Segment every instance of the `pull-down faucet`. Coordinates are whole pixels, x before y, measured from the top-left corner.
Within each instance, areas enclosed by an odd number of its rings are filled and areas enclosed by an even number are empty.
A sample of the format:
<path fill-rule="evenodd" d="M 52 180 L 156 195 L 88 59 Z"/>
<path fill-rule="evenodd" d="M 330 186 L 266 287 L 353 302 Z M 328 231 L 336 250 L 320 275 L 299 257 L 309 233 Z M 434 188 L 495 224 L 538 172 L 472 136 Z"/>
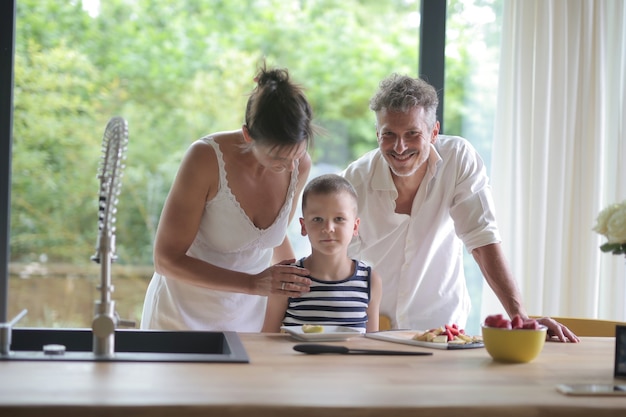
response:
<path fill-rule="evenodd" d="M 111 295 L 114 289 L 111 280 L 111 264 L 116 259 L 115 242 L 115 226 L 118 197 L 121 189 L 121 180 L 128 141 L 128 128 L 126 120 L 120 117 L 113 117 L 106 125 L 102 143 L 102 159 L 98 174 L 100 180 L 99 201 L 98 237 L 97 241 L 96 252 L 91 259 L 101 265 L 100 282 L 98 288 L 100 292 L 100 299 L 95 301 L 94 312 L 94 318 L 92 323 L 93 345 L 93 353 L 95 357 L 113 357 L 115 353 L 115 330 L 118 325 L 132 326 L 136 324 L 132 321 L 119 319 Z M 0 325 L 0 356 L 7 356 L 11 354 L 10 350 L 13 326 L 28 312 L 24 309 L 10 321 L 4 321 L 4 313 Z M 2 301 L 7 304 L 8 298 Z M 2 291 L 5 296 L 7 291 Z"/>
<path fill-rule="evenodd" d="M 102 158 L 98 174 L 100 181 L 99 204 L 98 235 L 96 252 L 91 259 L 101 265 L 100 282 L 98 288 L 100 292 L 100 299 L 95 301 L 94 310 L 94 318 L 92 323 L 93 343 L 93 354 L 98 357 L 112 357 L 115 353 L 115 328 L 120 324 L 135 326 L 133 322 L 120 320 L 115 311 L 115 303 L 112 299 L 111 295 L 114 290 L 111 279 L 111 263 L 116 260 L 115 239 L 115 226 L 118 196 L 121 190 L 121 179 L 123 172 L 128 140 L 128 126 L 126 120 L 120 117 L 114 117 L 107 122 L 102 143 Z"/>

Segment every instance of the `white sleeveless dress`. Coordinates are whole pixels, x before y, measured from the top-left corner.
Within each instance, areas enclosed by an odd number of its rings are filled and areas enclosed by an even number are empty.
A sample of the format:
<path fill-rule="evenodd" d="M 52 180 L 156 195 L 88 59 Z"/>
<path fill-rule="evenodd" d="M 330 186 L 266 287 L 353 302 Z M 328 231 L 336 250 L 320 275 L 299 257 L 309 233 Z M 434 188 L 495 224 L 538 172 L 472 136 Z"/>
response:
<path fill-rule="evenodd" d="M 210 137 L 204 137 L 202 141 L 213 146 L 217 157 L 219 172 L 219 189 L 215 197 L 206 204 L 198 232 L 187 254 L 193 257 L 226 269 L 253 274 L 259 273 L 270 266 L 273 248 L 281 244 L 285 237 L 298 177 L 298 164 L 293 170 L 285 201 L 277 217 L 271 226 L 266 229 L 258 229 L 245 213 L 229 188 L 222 153 L 217 143 Z M 267 297 L 214 290 L 189 284 L 177 279 L 161 275 L 155 272 L 148 287 L 144 303 L 141 324 L 141 329 L 259 332 L 263 324 Z"/>

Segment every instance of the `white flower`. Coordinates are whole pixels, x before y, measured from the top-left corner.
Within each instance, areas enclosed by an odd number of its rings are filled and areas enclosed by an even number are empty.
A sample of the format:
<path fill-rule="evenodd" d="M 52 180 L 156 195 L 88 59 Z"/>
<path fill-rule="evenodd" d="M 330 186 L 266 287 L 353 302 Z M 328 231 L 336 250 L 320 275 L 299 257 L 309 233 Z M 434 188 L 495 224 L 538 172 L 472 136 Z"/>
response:
<path fill-rule="evenodd" d="M 617 210 L 613 212 L 608 221 L 607 228 L 608 226 L 608 232 L 606 235 L 609 243 L 619 243 L 621 244 L 626 243 L 626 201 L 618 205 Z"/>
<path fill-rule="evenodd" d="M 615 254 L 622 254 L 626 253 L 626 200 L 617 204 L 611 204 L 600 212 L 593 230 L 607 238 L 607 242 L 601 246 L 601 250 L 605 252 L 612 252 Z"/>
<path fill-rule="evenodd" d="M 619 204 L 611 204 L 600 212 L 597 218 L 596 225 L 593 229 L 596 232 L 607 237 L 608 239 L 608 224 L 610 219 L 613 215 L 619 208 Z"/>

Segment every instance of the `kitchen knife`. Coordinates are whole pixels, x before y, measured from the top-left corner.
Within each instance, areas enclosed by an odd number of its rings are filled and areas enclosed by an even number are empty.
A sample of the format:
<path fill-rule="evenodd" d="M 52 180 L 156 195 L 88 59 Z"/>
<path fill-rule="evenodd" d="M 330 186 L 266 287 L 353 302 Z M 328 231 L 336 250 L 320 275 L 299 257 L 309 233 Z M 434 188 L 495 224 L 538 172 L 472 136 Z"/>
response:
<path fill-rule="evenodd" d="M 344 346 L 317 344 L 297 344 L 292 348 L 296 351 L 309 354 L 321 354 L 325 353 L 344 354 L 378 355 L 432 355 L 432 352 L 414 351 L 375 350 L 373 349 L 350 349 Z"/>

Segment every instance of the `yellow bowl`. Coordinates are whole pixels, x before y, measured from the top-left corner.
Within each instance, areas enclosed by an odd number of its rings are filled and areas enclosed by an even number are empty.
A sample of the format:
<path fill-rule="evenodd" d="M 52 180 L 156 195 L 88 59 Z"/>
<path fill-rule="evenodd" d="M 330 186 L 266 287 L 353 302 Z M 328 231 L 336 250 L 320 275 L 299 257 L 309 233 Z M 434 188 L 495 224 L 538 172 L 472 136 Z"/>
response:
<path fill-rule="evenodd" d="M 547 327 L 542 325 L 538 330 L 529 329 L 506 329 L 486 326 L 482 326 L 483 341 L 486 349 L 489 354 L 495 361 L 511 363 L 525 363 L 534 360 L 539 354 L 543 348 L 546 339 Z"/>

